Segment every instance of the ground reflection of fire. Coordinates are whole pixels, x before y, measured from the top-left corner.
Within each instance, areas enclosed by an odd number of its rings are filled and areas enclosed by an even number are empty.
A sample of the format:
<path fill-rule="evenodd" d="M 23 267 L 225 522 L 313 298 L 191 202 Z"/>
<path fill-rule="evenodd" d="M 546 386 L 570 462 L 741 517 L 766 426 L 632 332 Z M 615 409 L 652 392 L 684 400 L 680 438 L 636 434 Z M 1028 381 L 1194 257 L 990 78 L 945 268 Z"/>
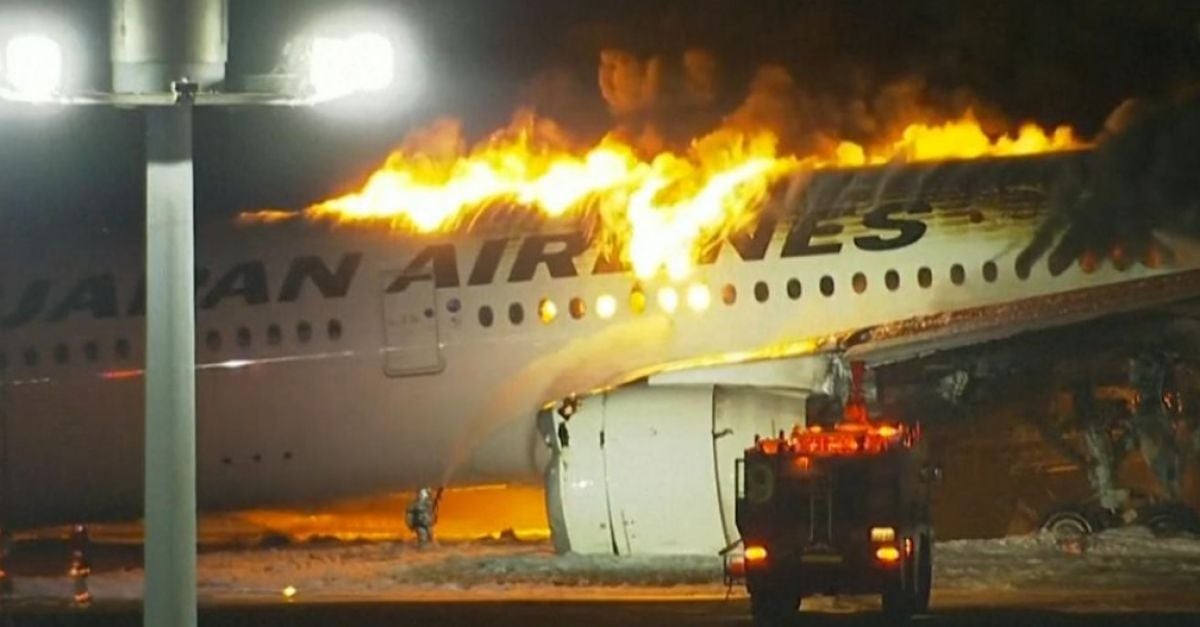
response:
<path fill-rule="evenodd" d="M 409 539 L 413 537 L 404 524 L 405 510 L 412 494 L 394 494 L 379 497 L 348 501 L 314 510 L 288 509 L 262 509 L 240 512 L 226 516 L 261 532 L 277 534 L 299 541 L 326 538 L 342 540 L 386 540 Z M 495 485 L 470 488 L 447 489 L 441 503 L 436 534 L 440 540 L 468 540 L 512 534 L 523 540 L 545 539 L 550 536 L 545 511 L 543 490 L 539 487 Z"/>
<path fill-rule="evenodd" d="M 413 495 L 407 492 L 345 501 L 314 508 L 266 508 L 200 516 L 199 540 L 202 545 L 257 544 L 265 540 L 299 542 L 323 540 L 354 541 L 383 541 L 408 540 L 414 537 L 405 526 L 405 509 Z M 441 504 L 436 532 L 439 540 L 462 541 L 486 538 L 512 537 L 527 541 L 548 539 L 550 534 L 545 510 L 543 489 L 539 486 L 492 486 L 447 489 Z M 138 523 L 101 523 L 88 525 L 92 540 L 114 543 L 137 543 L 142 541 L 142 525 Z M 68 535 L 68 527 L 53 527 L 20 534 L 21 539 L 61 539 Z"/>

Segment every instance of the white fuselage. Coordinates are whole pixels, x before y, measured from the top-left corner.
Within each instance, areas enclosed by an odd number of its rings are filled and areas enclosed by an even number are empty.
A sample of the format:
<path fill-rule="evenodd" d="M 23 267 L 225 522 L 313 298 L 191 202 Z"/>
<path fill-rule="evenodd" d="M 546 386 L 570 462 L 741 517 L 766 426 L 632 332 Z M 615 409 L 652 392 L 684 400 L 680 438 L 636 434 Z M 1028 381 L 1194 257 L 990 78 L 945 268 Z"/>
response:
<path fill-rule="evenodd" d="M 523 230 L 480 227 L 468 235 L 414 236 L 365 227 L 262 225 L 202 230 L 198 237 L 197 337 L 198 466 L 200 505 L 207 508 L 310 502 L 428 485 L 540 481 L 545 455 L 534 417 L 539 408 L 565 396 L 616 386 L 659 371 L 798 355 L 831 347 L 827 342 L 863 328 L 1200 269 L 1200 249 L 1187 240 L 1169 240 L 1172 261 L 1156 269 L 1137 262 L 1122 270 L 1103 260 L 1089 273 L 1076 264 L 1054 277 L 1041 260 L 1025 279 L 1016 275 L 1014 261 L 1038 224 L 1044 191 L 1005 187 L 991 194 L 880 212 L 878 198 L 850 193 L 836 203 L 834 216 L 803 224 L 817 210 L 785 198 L 765 214 L 767 218 L 682 281 L 638 280 L 628 272 L 594 273 L 599 250 L 584 245 L 578 224 L 551 221 Z M 130 244 L 57 257 L 28 242 L 0 253 L 0 443 L 3 513 L 17 525 L 137 516 L 141 508 L 144 315 L 139 310 L 139 247 Z M 688 290 L 708 289 L 710 303 L 699 312 L 689 307 Z M 659 289 L 677 289 L 678 305 L 673 313 L 660 307 Z M 597 300 L 609 295 L 618 303 L 612 318 L 598 316 Z M 547 324 L 539 319 L 539 301 L 554 302 L 558 316 Z M 644 312 L 630 307 L 635 288 L 645 294 Z"/>

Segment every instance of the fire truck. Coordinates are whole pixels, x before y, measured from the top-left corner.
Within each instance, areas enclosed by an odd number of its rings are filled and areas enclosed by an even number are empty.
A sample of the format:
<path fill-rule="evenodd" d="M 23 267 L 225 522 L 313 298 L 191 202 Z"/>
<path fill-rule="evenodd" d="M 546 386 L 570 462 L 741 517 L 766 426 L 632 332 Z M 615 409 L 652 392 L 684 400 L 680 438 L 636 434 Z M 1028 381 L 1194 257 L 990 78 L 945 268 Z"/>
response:
<path fill-rule="evenodd" d="M 757 625 L 778 625 L 792 621 L 803 597 L 819 594 L 881 594 L 884 613 L 898 619 L 927 611 L 932 578 L 933 532 L 930 520 L 930 488 L 941 472 L 929 465 L 919 426 L 870 419 L 860 397 L 849 401 L 841 419 L 832 424 L 797 427 L 791 432 L 756 440 L 737 465 L 736 523 L 742 538 L 742 558 L 726 561 L 729 580 L 743 580 L 750 595 L 752 611 Z"/>

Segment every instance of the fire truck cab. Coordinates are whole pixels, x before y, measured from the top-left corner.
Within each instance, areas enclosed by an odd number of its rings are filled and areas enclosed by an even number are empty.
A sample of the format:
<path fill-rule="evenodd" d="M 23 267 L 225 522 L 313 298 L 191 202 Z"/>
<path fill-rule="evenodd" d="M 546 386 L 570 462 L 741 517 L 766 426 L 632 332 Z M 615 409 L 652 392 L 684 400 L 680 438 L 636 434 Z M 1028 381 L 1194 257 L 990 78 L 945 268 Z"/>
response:
<path fill-rule="evenodd" d="M 930 487 L 939 472 L 928 464 L 919 426 L 869 421 L 864 410 L 854 418 L 850 410 L 836 425 L 800 427 L 772 438 L 756 438 L 756 444 L 746 450 L 737 467 L 736 523 L 742 538 L 743 553 L 730 575 L 746 582 L 756 625 L 778 625 L 792 620 L 803 597 L 817 594 L 881 594 L 884 612 L 899 619 L 928 610 L 932 576 L 933 534 L 930 519 Z"/>

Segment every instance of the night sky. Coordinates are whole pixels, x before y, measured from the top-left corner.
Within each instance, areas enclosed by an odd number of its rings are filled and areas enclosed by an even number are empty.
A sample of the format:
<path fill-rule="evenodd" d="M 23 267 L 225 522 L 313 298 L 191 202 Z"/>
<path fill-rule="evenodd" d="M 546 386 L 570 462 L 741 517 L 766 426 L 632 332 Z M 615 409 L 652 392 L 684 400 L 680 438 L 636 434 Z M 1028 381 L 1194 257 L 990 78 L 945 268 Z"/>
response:
<path fill-rule="evenodd" d="M 953 115 L 969 105 L 994 125 L 1029 119 L 1045 124 L 1069 123 L 1089 136 L 1099 131 L 1111 111 L 1129 97 L 1164 100 L 1200 83 L 1200 1 L 1011 0 L 874 2 L 591 0 L 417 0 L 401 1 L 231 0 L 230 78 L 271 70 L 290 36 L 332 9 L 357 12 L 378 21 L 402 23 L 416 36 L 424 68 L 417 100 L 393 107 L 378 101 L 357 115 L 344 110 L 201 110 L 197 120 L 198 220 L 222 220 L 247 208 L 296 208 L 355 186 L 413 129 L 442 115 L 458 116 L 473 139 L 505 123 L 521 105 L 554 119 L 582 139 L 612 129 L 661 125 L 668 145 L 707 130 L 744 104 L 763 83 L 763 66 L 774 66 L 786 76 L 798 124 L 861 139 L 909 108 Z M 0 110 L 0 241 L 66 229 L 83 234 L 96 229 L 137 230 L 142 215 L 141 126 L 136 112 L 87 109 L 34 114 Z M 88 64 L 74 77 L 79 85 L 100 86 L 107 80 L 107 2 L 100 0 L 0 0 L 0 37 L 26 20 L 54 14 L 81 34 L 78 53 Z M 656 56 L 663 76 L 660 93 L 630 110 L 602 97 L 597 71 L 601 50 L 622 50 L 643 63 Z M 703 60 L 704 90 L 700 97 L 682 88 L 696 59 Z"/>

